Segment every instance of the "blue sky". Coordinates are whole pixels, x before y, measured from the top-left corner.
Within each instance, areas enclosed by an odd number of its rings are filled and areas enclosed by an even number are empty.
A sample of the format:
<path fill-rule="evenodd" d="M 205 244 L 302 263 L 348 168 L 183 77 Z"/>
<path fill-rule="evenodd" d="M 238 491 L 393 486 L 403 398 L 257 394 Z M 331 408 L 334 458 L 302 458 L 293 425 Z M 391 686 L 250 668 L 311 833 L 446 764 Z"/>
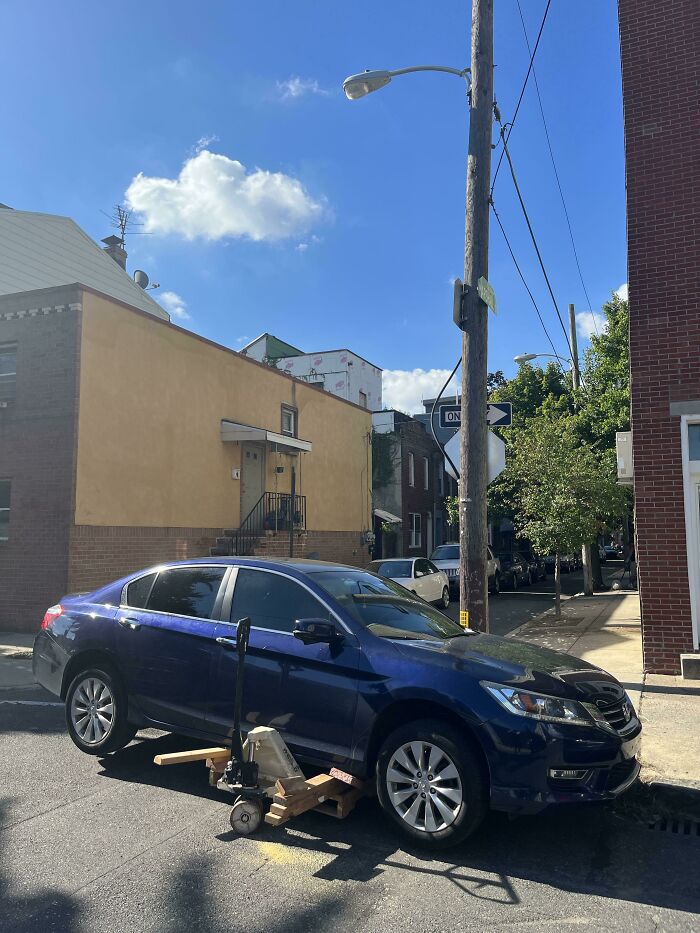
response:
<path fill-rule="evenodd" d="M 0 200 L 16 208 L 71 215 L 97 241 L 111 231 L 103 212 L 129 197 L 152 233 L 127 239 L 130 267 L 148 271 L 185 326 L 233 348 L 267 330 L 309 351 L 348 346 L 384 369 L 400 372 L 390 380 L 391 402 L 407 409 L 431 391 L 459 354 L 459 333 L 451 322 L 452 278 L 462 273 L 464 232 L 464 180 L 468 127 L 465 87 L 459 78 L 446 75 L 409 75 L 361 101 L 347 102 L 340 89 L 344 76 L 364 69 L 426 64 L 468 65 L 470 3 L 445 0 L 438 4 L 359 0 L 350 5 L 325 2 L 162 2 L 105 4 L 5 0 L 0 9 L 3 146 L 0 150 Z M 596 310 L 626 279 L 623 137 L 616 6 L 608 0 L 554 0 L 537 57 L 538 79 L 588 292 Z M 544 136 L 533 85 L 529 86 L 510 145 L 520 182 L 560 306 L 588 310 L 575 265 Z M 490 320 L 489 368 L 514 373 L 513 354 L 550 349 L 494 222 L 489 277 L 498 295 L 499 313 Z M 512 115 L 528 61 L 516 0 L 495 0 L 495 89 L 505 120 Z M 493 197 L 560 354 L 566 348 L 504 166 Z M 546 0 L 521 0 L 533 42 Z"/>

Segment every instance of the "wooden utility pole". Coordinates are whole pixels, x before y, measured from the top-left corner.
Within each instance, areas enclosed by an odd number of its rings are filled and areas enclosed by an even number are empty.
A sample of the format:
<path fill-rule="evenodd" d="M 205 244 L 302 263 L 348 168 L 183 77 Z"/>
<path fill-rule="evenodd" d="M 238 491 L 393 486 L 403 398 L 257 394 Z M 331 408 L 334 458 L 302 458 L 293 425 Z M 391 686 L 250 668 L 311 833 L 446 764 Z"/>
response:
<path fill-rule="evenodd" d="M 487 414 L 487 360 L 488 308 L 478 295 L 478 279 L 488 277 L 489 201 L 491 167 L 493 104 L 493 0 L 472 0 L 472 35 L 470 123 L 467 174 L 465 258 L 464 267 L 464 294 L 462 306 L 462 364 L 459 508 L 460 530 L 460 623 L 482 631 L 488 631 L 488 604 L 486 567 L 487 547 L 487 459 L 488 453 Z"/>
<path fill-rule="evenodd" d="M 569 304 L 569 323 L 570 341 L 572 356 L 572 382 L 574 390 L 580 389 L 580 369 L 577 342 L 577 335 L 575 315 L 575 309 L 573 304 Z M 583 571 L 584 593 L 587 597 L 593 595 L 592 560 L 592 549 L 590 544 L 584 544 L 582 547 L 582 559 Z"/>

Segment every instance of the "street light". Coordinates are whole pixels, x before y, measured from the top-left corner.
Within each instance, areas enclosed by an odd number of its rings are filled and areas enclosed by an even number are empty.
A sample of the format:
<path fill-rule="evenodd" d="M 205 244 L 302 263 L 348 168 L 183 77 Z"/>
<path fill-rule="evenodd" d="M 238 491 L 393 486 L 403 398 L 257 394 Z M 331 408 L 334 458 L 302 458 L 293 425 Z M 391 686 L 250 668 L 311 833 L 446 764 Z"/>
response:
<path fill-rule="evenodd" d="M 516 364 L 521 365 L 529 362 L 535 359 L 545 357 L 553 358 L 558 360 L 561 365 L 565 362 L 570 363 L 570 360 L 565 360 L 557 355 L 556 354 L 542 353 L 523 353 L 514 357 L 513 360 Z"/>
<path fill-rule="evenodd" d="M 390 71 L 386 70 L 368 70 L 362 73 L 350 76 L 343 81 L 343 90 L 348 100 L 357 100 L 387 85 L 393 77 L 409 73 L 424 71 L 446 72 L 466 79 L 470 73 L 470 68 L 460 70 L 442 66 L 429 66 L 417 66 Z"/>

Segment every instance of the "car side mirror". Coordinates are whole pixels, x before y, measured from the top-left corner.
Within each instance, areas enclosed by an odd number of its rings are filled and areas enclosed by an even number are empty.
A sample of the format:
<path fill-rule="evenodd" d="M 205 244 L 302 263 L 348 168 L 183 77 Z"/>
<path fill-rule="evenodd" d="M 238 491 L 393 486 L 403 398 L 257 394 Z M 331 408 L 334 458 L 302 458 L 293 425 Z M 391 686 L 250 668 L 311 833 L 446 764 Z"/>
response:
<path fill-rule="evenodd" d="M 339 632 L 335 624 L 326 620 L 318 619 L 303 619 L 295 621 L 293 635 L 305 644 L 314 644 L 321 643 L 334 644 L 342 640 L 342 636 Z"/>

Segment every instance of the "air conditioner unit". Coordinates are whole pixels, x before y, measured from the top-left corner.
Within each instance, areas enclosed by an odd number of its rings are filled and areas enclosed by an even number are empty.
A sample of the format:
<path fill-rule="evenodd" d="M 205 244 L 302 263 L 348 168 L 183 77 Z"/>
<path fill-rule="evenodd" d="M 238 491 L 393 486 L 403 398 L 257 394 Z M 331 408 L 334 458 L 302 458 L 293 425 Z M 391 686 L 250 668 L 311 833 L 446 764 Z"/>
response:
<path fill-rule="evenodd" d="M 616 439 L 617 467 L 618 482 L 622 484 L 632 484 L 634 475 L 633 466 L 632 437 L 632 431 L 626 432 L 616 432 Z"/>

